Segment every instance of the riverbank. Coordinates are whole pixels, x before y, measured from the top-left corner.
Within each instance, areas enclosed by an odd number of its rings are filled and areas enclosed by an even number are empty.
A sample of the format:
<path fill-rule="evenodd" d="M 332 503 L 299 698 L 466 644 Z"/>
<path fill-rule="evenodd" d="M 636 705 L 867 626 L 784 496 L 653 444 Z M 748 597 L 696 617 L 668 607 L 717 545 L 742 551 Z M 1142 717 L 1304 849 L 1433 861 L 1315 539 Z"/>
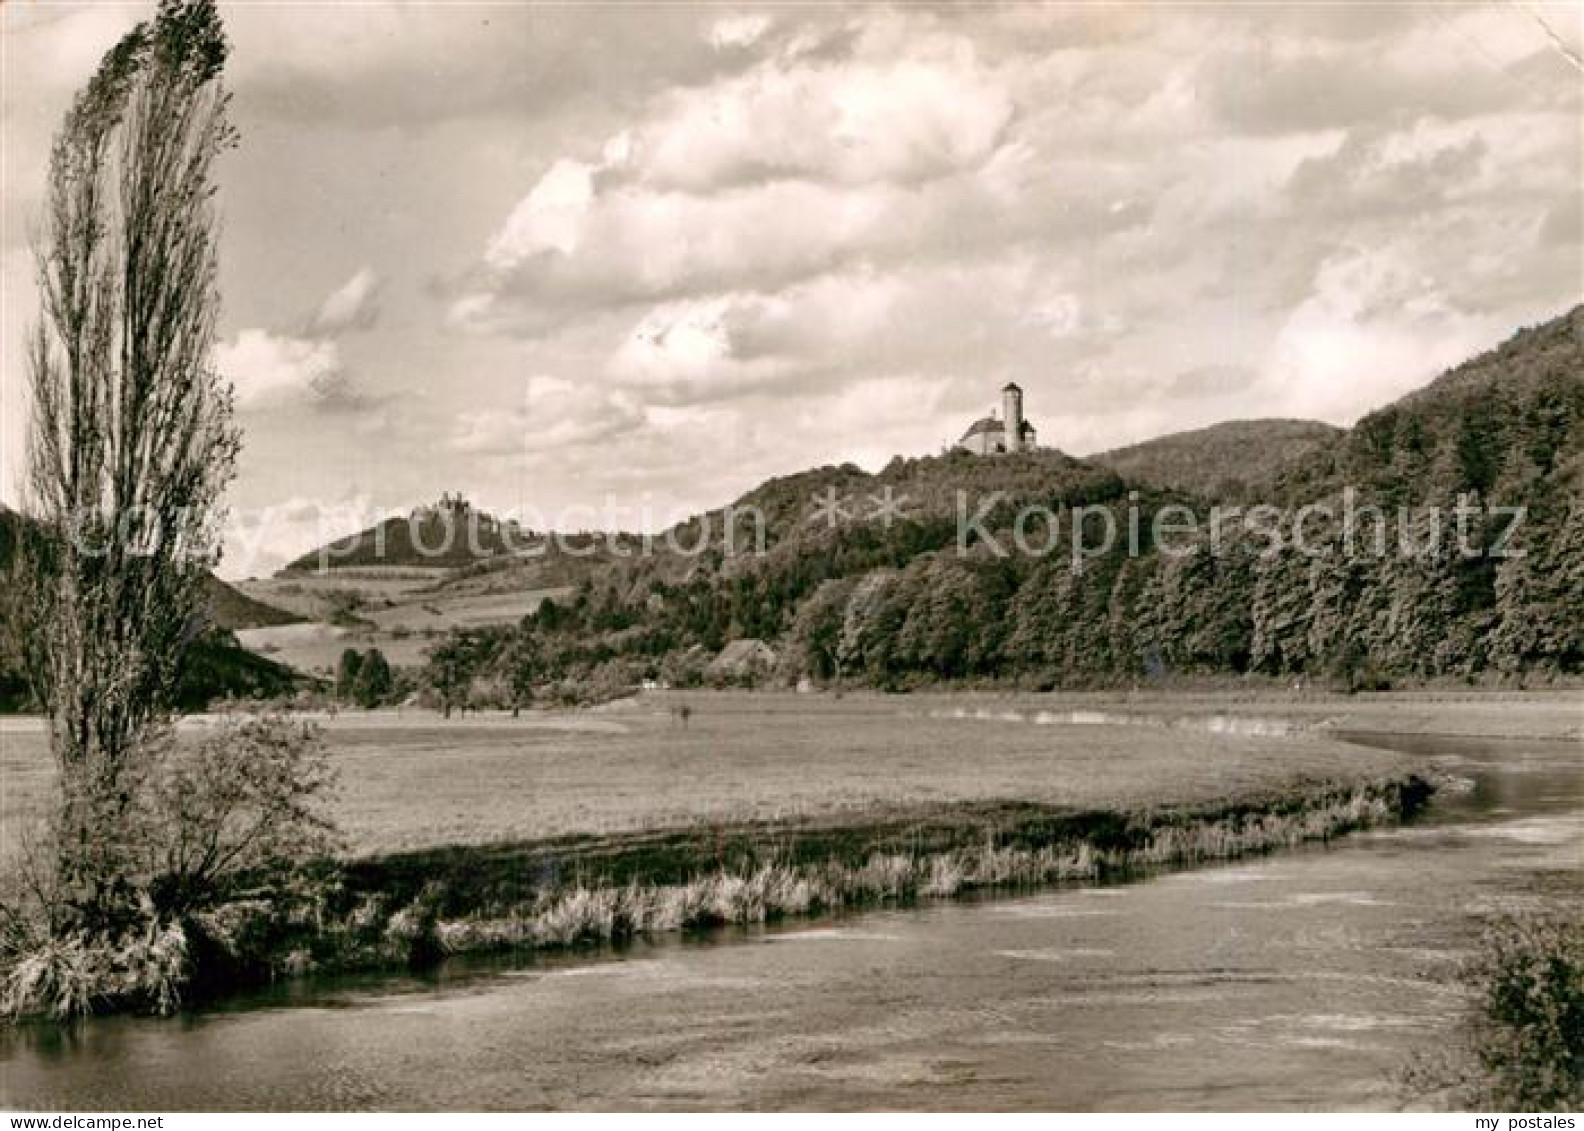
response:
<path fill-rule="evenodd" d="M 461 846 L 321 863 L 292 878 L 108 948 L 66 942 L 8 972 L 7 1011 L 17 1013 L 166 1012 L 281 979 L 392 968 L 427 969 L 452 956 L 564 950 L 727 926 L 750 927 L 797 918 L 946 900 L 975 891 L 1023 892 L 1054 886 L 1121 882 L 1165 870 L 1268 853 L 1404 820 L 1422 809 L 1434 789 L 1426 776 L 1407 773 L 1355 784 L 1323 783 L 1203 805 L 1079 810 L 1019 802 L 963 803 L 822 822 L 762 822 L 507 844 Z"/>
<path fill-rule="evenodd" d="M 0 1029 L 0 1088 L 13 1107 L 50 1109 L 263 1110 L 362 1107 L 385 1110 L 697 1109 L 1394 1110 L 1404 1104 L 1403 1069 L 1423 1051 L 1452 1045 L 1469 992 L 1461 970 L 1477 948 L 1484 916 L 1531 907 L 1547 893 L 1578 892 L 1580 756 L 1566 743 L 1444 744 L 1432 761 L 1476 785 L 1441 791 L 1413 823 L 1350 834 L 1322 848 L 1275 852 L 1233 864 L 1166 871 L 1142 883 L 1048 887 L 700 932 L 654 934 L 617 947 L 530 951 L 450 961 L 433 970 L 285 980 L 172 1019 L 109 1017 L 70 1033 L 46 1024 Z"/>
<path fill-rule="evenodd" d="M 365 922 L 386 907 L 401 905 L 367 956 L 376 961 L 402 955 L 419 962 L 430 956 L 622 941 L 635 936 L 729 925 L 747 926 L 793 917 L 951 897 L 983 889 L 1024 890 L 1059 884 L 1118 882 L 1163 869 L 1261 854 L 1405 819 L 1421 809 L 1433 790 L 1426 777 L 1406 774 L 1351 786 L 1323 785 L 1205 805 L 1127 810 L 1071 810 L 1019 803 L 969 804 L 837 824 L 764 824 L 403 855 L 354 862 L 344 873 L 345 891 L 363 898 L 353 917 Z M 331 961 L 359 957 L 357 946 Z"/>
<path fill-rule="evenodd" d="M 1431 789 L 1415 758 L 1302 733 L 1246 733 L 1189 719 L 1165 728 L 1049 722 L 1015 711 L 945 717 L 925 698 L 722 695 L 692 697 L 690 718 L 679 718 L 676 697 L 652 697 L 599 713 L 435 725 L 432 721 L 349 718 L 329 724 L 348 784 L 342 818 L 360 852 L 323 870 L 287 901 L 243 903 L 195 922 L 190 933 L 219 985 L 304 973 L 432 963 L 445 956 L 517 949 L 544 950 L 936 899 L 987 889 L 1027 890 L 1050 884 L 1115 882 L 1144 872 L 1264 853 L 1405 818 L 1422 806 Z M 468 807 L 468 833 L 448 835 L 448 807 Z"/>

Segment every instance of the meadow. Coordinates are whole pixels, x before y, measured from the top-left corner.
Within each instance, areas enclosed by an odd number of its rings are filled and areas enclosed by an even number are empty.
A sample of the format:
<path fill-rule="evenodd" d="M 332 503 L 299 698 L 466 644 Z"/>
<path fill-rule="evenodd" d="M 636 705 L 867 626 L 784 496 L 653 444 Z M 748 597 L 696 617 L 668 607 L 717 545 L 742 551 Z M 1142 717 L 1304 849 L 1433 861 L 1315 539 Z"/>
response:
<path fill-rule="evenodd" d="M 418 667 L 424 663 L 426 650 L 448 631 L 514 623 L 535 611 L 544 599 L 566 599 L 571 591 L 563 587 L 505 590 L 490 587 L 490 577 L 454 579 L 453 571 L 410 568 L 339 570 L 332 573 L 295 574 L 238 582 L 236 587 L 254 599 L 304 618 L 306 623 L 242 629 L 237 636 L 246 647 L 305 673 L 333 674 L 342 651 L 349 647 L 363 651 L 376 646 L 397 666 Z"/>
<path fill-rule="evenodd" d="M 863 820 L 966 802 L 1016 801 L 1076 809 L 1123 809 L 1194 804 L 1275 793 L 1318 782 L 1356 783 L 1401 771 L 1410 763 L 1400 755 L 1340 743 L 1315 730 L 1275 735 L 1283 716 L 1276 703 L 1206 698 L 924 695 L 897 697 L 672 692 L 646 695 L 596 710 L 459 716 L 447 721 L 427 711 L 347 712 L 321 720 L 342 778 L 336 809 L 353 855 L 586 834 L 601 835 L 718 823 Z M 34 720 L 0 720 L 0 822 L 8 847 L 31 813 L 41 811 L 52 777 L 42 732 Z M 1299 710 L 1287 703 L 1285 717 L 1305 727 L 1347 722 L 1368 729 L 1390 729 L 1391 713 L 1336 700 Z M 1395 708 L 1410 725 L 1458 717 L 1448 703 Z M 1526 716 L 1497 704 L 1474 719 L 1482 726 Z M 1565 727 L 1565 715 L 1532 713 L 1539 727 Z M 1061 721 L 1074 718 L 1128 720 L 1133 726 Z"/>

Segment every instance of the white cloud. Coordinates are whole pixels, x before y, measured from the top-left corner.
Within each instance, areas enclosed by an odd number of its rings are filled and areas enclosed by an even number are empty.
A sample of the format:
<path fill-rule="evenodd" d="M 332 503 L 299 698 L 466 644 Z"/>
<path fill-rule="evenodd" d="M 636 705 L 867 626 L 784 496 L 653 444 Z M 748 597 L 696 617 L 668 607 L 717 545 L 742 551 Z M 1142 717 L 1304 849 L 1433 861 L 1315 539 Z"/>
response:
<path fill-rule="evenodd" d="M 592 165 L 568 159 L 557 161 L 515 208 L 491 243 L 486 258 L 491 267 L 504 271 L 542 251 L 553 250 L 565 256 L 575 252 L 582 238 L 583 229 L 594 199 L 593 176 L 595 169 Z"/>
<path fill-rule="evenodd" d="M 373 327 L 379 318 L 378 298 L 383 282 L 371 268 L 363 267 L 326 297 L 302 334 L 291 334 L 258 327 L 242 328 L 232 340 L 217 343 L 215 357 L 220 373 L 234 384 L 238 406 L 257 411 L 300 406 L 338 412 L 356 409 L 363 413 L 357 425 L 376 432 L 387 422 L 376 412 L 380 401 L 367 395 L 353 378 L 342 352 L 341 338 L 351 331 Z"/>
<path fill-rule="evenodd" d="M 904 191 L 878 186 L 852 190 L 814 182 L 789 180 L 710 195 L 627 186 L 601 193 L 578 221 L 578 241 L 572 255 L 532 254 L 533 241 L 515 239 L 509 225 L 493 243 L 490 265 L 452 305 L 453 323 L 477 329 L 505 329 L 520 321 L 532 333 L 591 307 L 617 307 L 637 301 L 704 296 L 739 289 L 774 289 L 829 270 L 850 256 L 905 246 L 919 202 Z"/>
<path fill-rule="evenodd" d="M 1346 419 L 1578 297 L 1580 87 L 1529 18 L 1500 4 L 1454 12 L 1300 9 L 1256 16 L 1223 7 L 1149 12 L 1083 5 L 940 6 L 743 8 L 589 6 L 541 10 L 369 4 L 317 7 L 288 22 L 244 5 L 226 10 L 235 49 L 228 71 L 244 145 L 225 158 L 224 357 L 250 411 L 239 497 L 311 496 L 323 482 L 358 485 L 390 503 L 430 497 L 442 488 L 528 493 L 549 503 L 634 484 L 710 504 L 768 475 L 835 460 L 931 450 L 983 412 L 1008 376 L 1023 384 L 1046 442 L 1102 447 L 1231 415 L 1294 412 Z M 134 13 L 98 8 L 4 8 L 11 66 L 5 77 L 6 375 L 18 373 L 32 296 L 20 243 L 35 212 L 50 136 L 69 95 Z M 285 283 L 305 278 L 334 293 L 294 312 Z M 369 373 L 389 395 L 371 406 L 350 378 Z"/>
<path fill-rule="evenodd" d="M 370 329 L 377 321 L 379 314 L 377 301 L 381 285 L 380 277 L 370 267 L 364 266 L 344 284 L 325 299 L 313 321 L 311 329 L 316 336 L 330 336 L 354 330 Z"/>
<path fill-rule="evenodd" d="M 1255 391 L 1283 414 L 1349 424 L 1369 409 L 1385 404 L 1492 343 L 1502 329 L 1484 318 L 1462 315 L 1430 279 L 1421 276 L 1401 247 L 1348 248 L 1325 260 L 1317 274 L 1313 293 L 1289 313 L 1272 341 Z"/>
<path fill-rule="evenodd" d="M 712 24 L 708 30 L 706 39 L 717 50 L 741 49 L 752 46 L 768 31 L 772 23 L 770 17 L 761 14 L 725 16 Z"/>
<path fill-rule="evenodd" d="M 220 373 L 234 384 L 238 405 L 243 408 L 274 408 L 305 401 L 321 401 L 334 395 L 344 378 L 343 366 L 338 346 L 334 341 L 278 335 L 256 328 L 242 330 L 232 342 L 219 344 L 215 353 Z"/>
<path fill-rule="evenodd" d="M 707 87 L 681 90 L 663 100 L 662 110 L 635 135 L 635 152 L 645 184 L 692 190 L 780 177 L 803 177 L 851 185 L 878 181 L 917 182 L 981 163 L 994 151 L 1013 113 L 1012 99 L 996 75 L 980 63 L 970 42 L 960 37 L 935 37 L 908 44 L 897 54 L 895 44 L 877 45 L 870 55 L 837 62 L 772 57 L 743 75 Z"/>
<path fill-rule="evenodd" d="M 457 415 L 447 444 L 452 450 L 472 456 L 489 457 L 517 456 L 527 460 L 556 458 L 557 454 L 584 447 L 606 445 L 643 424 L 643 413 L 634 400 L 618 392 L 590 396 L 571 382 L 554 376 L 536 375 L 528 380 L 521 404 L 503 409 L 467 410 Z"/>
<path fill-rule="evenodd" d="M 992 163 L 1014 117 L 1014 100 L 1003 76 L 982 62 L 968 37 L 940 33 L 909 37 L 881 19 L 884 31 L 866 35 L 839 54 L 773 52 L 738 74 L 661 95 L 627 128 L 610 137 L 596 158 L 564 154 L 520 199 L 488 242 L 480 265 L 451 298 L 450 324 L 488 332 L 513 327 L 536 334 L 579 307 L 706 296 L 739 289 L 770 290 L 841 267 L 847 258 L 883 251 L 899 256 L 953 224 L 947 210 L 986 204 L 999 189 Z M 1013 208 L 1024 202 L 1001 195 L 995 202 Z"/>

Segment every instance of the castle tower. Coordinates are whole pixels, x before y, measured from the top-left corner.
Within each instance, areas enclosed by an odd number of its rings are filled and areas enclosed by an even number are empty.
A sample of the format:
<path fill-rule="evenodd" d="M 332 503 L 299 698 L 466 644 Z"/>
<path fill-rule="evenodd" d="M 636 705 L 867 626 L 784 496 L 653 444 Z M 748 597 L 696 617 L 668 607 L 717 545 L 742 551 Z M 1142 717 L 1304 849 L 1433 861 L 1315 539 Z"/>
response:
<path fill-rule="evenodd" d="M 1008 452 L 1020 452 L 1024 450 L 1023 437 L 1024 426 L 1023 405 L 1023 392 L 1016 383 L 1009 382 L 1003 389 L 1003 411 L 1005 447 Z"/>

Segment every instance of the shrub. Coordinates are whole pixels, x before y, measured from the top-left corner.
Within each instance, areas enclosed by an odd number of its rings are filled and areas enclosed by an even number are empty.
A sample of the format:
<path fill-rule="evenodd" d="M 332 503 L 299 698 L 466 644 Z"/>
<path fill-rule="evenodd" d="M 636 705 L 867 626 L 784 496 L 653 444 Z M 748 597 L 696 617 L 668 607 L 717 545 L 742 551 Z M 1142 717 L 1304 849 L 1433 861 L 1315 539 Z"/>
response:
<path fill-rule="evenodd" d="M 65 1021 L 87 1015 L 100 1005 L 130 1005 L 160 1013 L 171 1013 L 180 1003 L 181 991 L 189 976 L 187 937 L 180 924 L 162 923 L 150 914 L 141 928 L 114 939 L 83 936 L 48 937 L 8 967 L 0 995 L 0 1010 L 12 1017 L 39 1015 Z"/>
<path fill-rule="evenodd" d="M 1500 917 L 1486 928 L 1477 954 L 1462 973 L 1472 993 L 1459 1038 L 1448 1049 L 1419 1057 L 1409 1068 L 1406 1081 L 1412 1094 L 1440 1093 L 1461 1108 L 1515 1111 L 1577 1110 L 1584 1105 L 1584 951 L 1584 917 L 1554 913 Z"/>
<path fill-rule="evenodd" d="M 317 728 L 277 714 L 227 719 L 194 744 L 167 740 L 157 754 L 141 818 L 147 880 L 158 911 L 174 918 L 211 905 L 243 879 L 287 869 L 335 849 L 334 829 L 322 806 L 334 785 L 335 776 Z"/>
<path fill-rule="evenodd" d="M 91 1010 L 99 955 L 88 947 L 79 935 L 63 939 L 48 939 L 9 967 L 5 981 L 3 1007 L 5 1013 L 13 1017 L 40 1014 L 64 1020 L 88 1014 Z"/>
<path fill-rule="evenodd" d="M 1554 1110 L 1584 1106 L 1584 917 L 1532 916 L 1502 919 L 1487 930 L 1482 948 L 1470 971 L 1478 995 L 1470 1024 L 1473 1046 L 1484 1075 L 1486 1097 L 1499 1110 Z"/>
<path fill-rule="evenodd" d="M 279 715 L 227 717 L 197 740 L 182 741 L 167 728 L 137 748 L 120 780 L 130 794 L 117 808 L 123 818 L 90 856 L 80 852 L 73 858 L 79 883 L 91 863 L 94 891 L 115 895 L 93 918 L 82 914 L 80 891 L 62 877 L 59 821 L 37 844 L 28 844 L 0 900 L 0 1007 L 11 1013 L 70 1017 L 104 1006 L 171 1011 L 188 985 L 216 972 L 266 968 L 282 933 L 280 908 L 291 907 L 298 866 L 333 849 L 336 838 L 320 806 L 334 778 L 317 731 Z"/>

